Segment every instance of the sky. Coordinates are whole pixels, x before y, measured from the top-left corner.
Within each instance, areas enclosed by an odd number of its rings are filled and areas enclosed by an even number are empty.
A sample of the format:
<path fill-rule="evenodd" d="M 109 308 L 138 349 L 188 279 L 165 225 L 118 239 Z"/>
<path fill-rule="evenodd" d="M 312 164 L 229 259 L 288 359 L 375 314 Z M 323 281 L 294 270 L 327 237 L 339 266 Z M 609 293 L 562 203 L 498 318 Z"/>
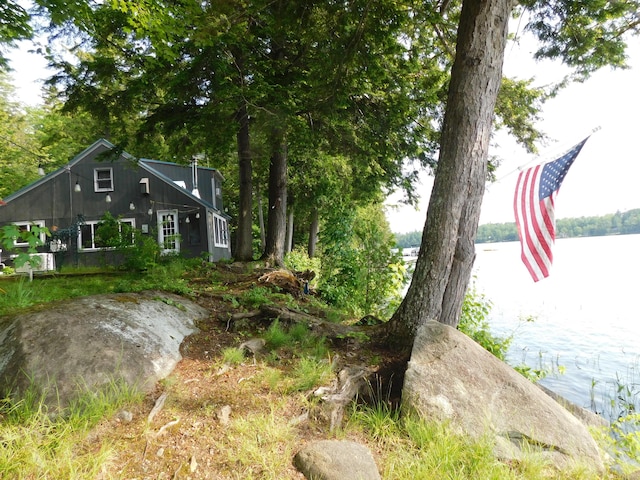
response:
<path fill-rule="evenodd" d="M 497 148 L 490 149 L 490 155 L 499 155 L 503 161 L 496 173 L 497 182 L 487 185 L 479 224 L 514 222 L 513 199 L 519 168 L 525 168 L 557 158 L 598 128 L 587 142 L 568 173 L 556 198 L 556 218 L 595 216 L 640 208 L 640 156 L 636 141 L 640 135 L 640 123 L 637 119 L 640 111 L 640 39 L 636 38 L 629 42 L 628 57 L 629 70 L 602 69 L 582 84 L 573 84 L 545 104 L 538 127 L 551 138 L 549 145 L 540 146 L 538 155 L 529 154 L 512 140 L 501 134 L 496 136 Z M 536 77 L 534 84 L 540 86 L 559 81 L 568 70 L 559 63 L 533 61 L 533 44 L 529 47 L 509 46 L 505 53 L 504 75 L 521 79 Z M 420 189 L 421 201 L 417 212 L 413 207 L 389 208 L 387 216 L 392 232 L 401 233 L 423 230 L 432 182 L 431 176 L 423 175 Z M 394 195 L 388 203 L 396 205 L 400 196 Z"/>
<path fill-rule="evenodd" d="M 640 208 L 640 156 L 635 140 L 640 134 L 640 124 L 637 119 L 640 108 L 640 39 L 634 38 L 629 43 L 628 53 L 630 70 L 601 69 L 585 82 L 571 85 L 545 104 L 538 127 L 553 140 L 549 145 L 541 146 L 538 156 L 529 154 L 505 135 L 497 134 L 490 154 L 501 157 L 502 163 L 496 174 L 497 182 L 488 184 L 483 202 L 480 224 L 513 222 L 513 196 L 519 168 L 527 167 L 557 158 L 596 129 L 569 171 L 556 200 L 556 218 L 595 216 Z M 548 61 L 538 62 L 533 60 L 534 43 L 522 41 L 519 45 L 510 44 L 505 53 L 504 75 L 521 79 L 535 78 L 534 85 L 545 85 L 559 81 L 568 70 L 560 64 Z M 48 76 L 44 60 L 37 55 L 27 53 L 27 43 L 10 53 L 12 72 L 19 100 L 28 105 L 37 105 L 41 99 L 42 80 Z M 403 233 L 423 229 L 433 179 L 425 173 L 421 178 L 421 185 L 418 190 L 421 200 L 418 209 L 408 206 L 388 208 L 387 216 L 392 232 Z M 388 201 L 388 205 L 398 205 L 401 196 L 393 195 Z"/>

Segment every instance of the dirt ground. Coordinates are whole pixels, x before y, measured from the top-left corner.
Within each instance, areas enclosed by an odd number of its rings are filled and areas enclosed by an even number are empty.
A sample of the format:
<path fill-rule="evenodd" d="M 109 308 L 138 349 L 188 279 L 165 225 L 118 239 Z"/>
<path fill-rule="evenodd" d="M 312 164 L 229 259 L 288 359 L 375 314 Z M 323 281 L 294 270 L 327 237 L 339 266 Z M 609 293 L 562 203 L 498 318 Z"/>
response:
<path fill-rule="evenodd" d="M 289 350 L 271 352 L 268 360 L 248 356 L 241 365 L 228 366 L 222 360 L 222 352 L 264 332 L 272 319 L 254 318 L 237 322 L 230 320 L 235 315 L 249 311 L 232 300 L 260 283 L 265 271 L 249 269 L 242 265 L 213 266 L 189 281 L 197 293 L 194 300 L 211 312 L 208 319 L 198 324 L 200 332 L 185 339 L 181 347 L 182 359 L 171 376 L 160 384 L 140 405 L 104 421 L 79 448 L 80 454 L 98 455 L 102 448 L 111 451 L 100 478 L 147 479 L 295 479 L 305 478 L 292 466 L 293 455 L 307 442 L 318 439 L 347 437 L 366 444 L 367 440 L 356 433 L 346 434 L 344 430 L 330 432 L 327 421 L 313 413 L 318 405 L 311 392 L 284 392 L 279 381 L 296 363 L 296 352 Z M 386 369 L 394 355 L 378 342 L 365 346 L 358 341 L 361 335 L 339 335 L 330 340 L 330 361 L 365 365 L 373 371 Z M 326 314 L 294 291 L 301 312 L 322 319 Z"/>

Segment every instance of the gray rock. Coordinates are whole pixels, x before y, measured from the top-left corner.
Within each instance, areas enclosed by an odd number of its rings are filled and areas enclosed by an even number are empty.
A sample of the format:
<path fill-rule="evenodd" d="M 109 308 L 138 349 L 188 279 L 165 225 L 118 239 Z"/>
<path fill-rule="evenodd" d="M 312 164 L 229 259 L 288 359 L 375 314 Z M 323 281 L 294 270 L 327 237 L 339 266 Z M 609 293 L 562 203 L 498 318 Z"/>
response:
<path fill-rule="evenodd" d="M 225 405 L 219 410 L 217 414 L 217 418 L 221 425 L 226 426 L 228 426 L 230 422 L 230 417 L 232 410 L 232 409 L 229 405 Z"/>
<path fill-rule="evenodd" d="M 122 410 L 117 413 L 116 418 L 120 421 L 124 423 L 128 423 L 132 422 L 133 418 L 133 416 L 132 412 L 126 410 Z"/>
<path fill-rule="evenodd" d="M 309 444 L 295 455 L 293 462 L 295 467 L 309 480 L 380 480 L 380 476 L 372 454 L 369 449 L 362 445 L 351 441 L 324 440 Z"/>
<path fill-rule="evenodd" d="M 492 355 L 467 336 L 448 326 L 431 320 L 418 330 L 404 382 L 403 408 L 416 411 L 425 419 L 448 421 L 455 432 L 477 438 L 489 433 L 495 441 L 495 454 L 502 459 L 520 459 L 528 452 L 538 453 L 561 469 L 576 461 L 597 472 L 602 472 L 604 467 L 595 442 L 584 425 L 543 391 L 510 367 Z"/>
<path fill-rule="evenodd" d="M 543 386 L 538 384 L 539 389 L 540 388 L 548 395 L 565 408 L 588 427 L 602 428 L 606 428 L 610 426 L 610 422 L 603 417 L 572 402 Z"/>
<path fill-rule="evenodd" d="M 181 358 L 179 348 L 185 336 L 197 331 L 193 320 L 208 317 L 208 311 L 184 298 L 162 292 L 144 292 L 133 294 L 114 294 L 85 297 L 47 305 L 44 309 L 0 320 L 0 393 L 20 396 L 30 385 L 48 394 L 46 401 L 52 408 L 63 407 L 81 390 L 98 388 L 115 380 L 123 380 L 129 385 L 144 391 L 152 389 L 157 381 L 169 375 Z"/>
<path fill-rule="evenodd" d="M 266 344 L 265 340 L 261 338 L 254 338 L 246 341 L 241 344 L 238 348 L 242 350 L 246 353 L 255 356 L 263 350 Z"/>

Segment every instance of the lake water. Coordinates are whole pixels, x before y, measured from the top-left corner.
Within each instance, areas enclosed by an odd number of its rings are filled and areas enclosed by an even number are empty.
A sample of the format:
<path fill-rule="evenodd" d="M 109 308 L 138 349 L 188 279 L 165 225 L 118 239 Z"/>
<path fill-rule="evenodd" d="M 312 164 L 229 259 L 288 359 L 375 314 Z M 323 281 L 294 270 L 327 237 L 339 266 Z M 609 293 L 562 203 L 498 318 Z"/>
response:
<path fill-rule="evenodd" d="M 474 269 L 476 290 L 493 303 L 489 321 L 494 334 L 515 336 L 507 357 L 510 364 L 525 363 L 534 368 L 544 367 L 558 372 L 558 365 L 565 368 L 564 374 L 551 374 L 540 383 L 577 404 L 603 414 L 607 418 L 616 418 L 620 406 L 611 406 L 611 399 L 620 396 L 631 400 L 640 408 L 640 235 L 558 239 L 553 250 L 554 262 L 549 278 L 534 283 L 520 258 L 519 242 L 476 244 L 477 256 Z"/>

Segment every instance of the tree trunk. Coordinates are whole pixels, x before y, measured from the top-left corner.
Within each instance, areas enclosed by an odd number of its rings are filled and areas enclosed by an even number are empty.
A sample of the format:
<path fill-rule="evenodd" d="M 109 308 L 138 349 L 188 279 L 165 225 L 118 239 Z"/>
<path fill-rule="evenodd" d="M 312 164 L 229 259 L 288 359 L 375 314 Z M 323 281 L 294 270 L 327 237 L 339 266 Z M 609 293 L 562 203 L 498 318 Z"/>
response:
<path fill-rule="evenodd" d="M 294 214 L 293 209 L 290 209 L 288 217 L 287 229 L 286 246 L 285 253 L 291 253 L 293 246 L 293 238 L 294 218 Z"/>
<path fill-rule="evenodd" d="M 267 219 L 267 233 L 265 251 L 262 258 L 273 264 L 279 266 L 283 266 L 286 229 L 287 185 L 287 148 L 284 131 L 277 127 L 272 134 L 270 167 L 269 172 L 269 207 Z"/>
<path fill-rule="evenodd" d="M 258 215 L 260 234 L 260 241 L 261 251 L 264 252 L 266 245 L 265 225 L 262 198 L 262 192 L 258 192 L 257 196 L 258 198 Z"/>
<path fill-rule="evenodd" d="M 237 134 L 237 142 L 239 165 L 239 209 L 236 251 L 234 256 L 236 260 L 243 261 L 250 261 L 253 259 L 252 238 L 252 196 L 253 192 L 252 181 L 252 162 L 250 144 L 249 119 L 246 106 L 244 99 L 236 115 L 239 126 Z"/>
<path fill-rule="evenodd" d="M 490 136 L 496 98 L 500 84 L 509 17 L 513 4 L 512 0 L 464 0 L 458 32 L 456 58 L 453 65 L 441 139 L 440 154 L 422 238 L 420 252 L 410 287 L 402 303 L 391 319 L 389 326 L 391 334 L 401 347 L 411 348 L 417 328 L 431 319 L 457 326 L 459 315 L 474 259 L 474 244 L 485 181 Z"/>
<path fill-rule="evenodd" d="M 319 224 L 319 216 L 317 208 L 313 208 L 312 212 L 311 223 L 309 229 L 308 251 L 307 251 L 309 258 L 313 258 L 315 255 L 318 234 Z"/>

